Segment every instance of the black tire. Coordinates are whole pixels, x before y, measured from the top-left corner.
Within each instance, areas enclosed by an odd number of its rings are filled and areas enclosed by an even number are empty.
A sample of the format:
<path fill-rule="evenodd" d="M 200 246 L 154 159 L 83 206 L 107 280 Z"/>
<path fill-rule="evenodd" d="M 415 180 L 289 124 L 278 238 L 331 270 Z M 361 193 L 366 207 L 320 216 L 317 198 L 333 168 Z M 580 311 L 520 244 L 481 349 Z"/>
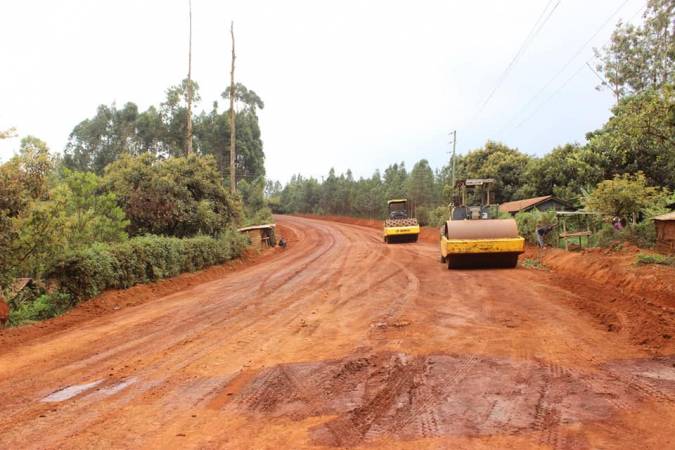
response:
<path fill-rule="evenodd" d="M 390 243 L 389 238 L 390 237 L 386 236 L 384 237 L 384 241 L 387 245 L 388 244 Z"/>
<path fill-rule="evenodd" d="M 446 256 L 445 258 L 442 254 L 440 257 L 440 262 L 444 264 L 448 261 L 446 261 Z"/>

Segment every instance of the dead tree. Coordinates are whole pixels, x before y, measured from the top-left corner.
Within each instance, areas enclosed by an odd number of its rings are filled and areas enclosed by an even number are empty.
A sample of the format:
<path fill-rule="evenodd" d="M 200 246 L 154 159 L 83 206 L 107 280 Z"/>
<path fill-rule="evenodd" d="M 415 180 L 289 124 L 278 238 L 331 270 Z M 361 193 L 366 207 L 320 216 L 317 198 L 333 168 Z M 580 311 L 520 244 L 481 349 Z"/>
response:
<path fill-rule="evenodd" d="M 192 17 L 191 0 L 189 2 L 189 52 L 188 65 L 187 88 L 187 113 L 186 136 L 186 154 L 188 155 L 192 153 L 192 107 L 193 91 L 191 75 L 191 64 L 192 56 L 191 58 L 192 42 Z"/>
<path fill-rule="evenodd" d="M 235 67 L 235 41 L 233 29 L 233 22 L 231 22 L 231 37 L 232 41 L 231 64 L 230 102 L 229 120 L 230 124 L 230 189 L 232 193 L 236 193 L 236 182 L 235 163 L 236 159 L 235 148 L 236 133 L 234 105 L 235 91 L 234 71 Z"/>

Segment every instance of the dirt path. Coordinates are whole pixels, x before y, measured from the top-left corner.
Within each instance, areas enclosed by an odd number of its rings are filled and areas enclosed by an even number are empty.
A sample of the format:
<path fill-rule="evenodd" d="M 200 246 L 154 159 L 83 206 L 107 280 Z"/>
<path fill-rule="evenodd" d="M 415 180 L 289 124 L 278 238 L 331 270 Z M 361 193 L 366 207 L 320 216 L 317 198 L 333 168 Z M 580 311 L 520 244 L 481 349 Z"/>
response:
<path fill-rule="evenodd" d="M 621 332 L 611 332 L 594 317 L 575 308 L 586 291 L 553 284 L 549 273 L 523 269 L 507 270 L 449 271 L 437 261 L 437 249 L 429 243 L 384 246 L 378 231 L 356 226 L 284 216 L 278 220 L 296 233 L 298 240 L 263 263 L 225 274 L 223 278 L 115 312 L 0 350 L 0 390 L 1 396 L 0 448 L 302 448 L 306 447 L 457 448 L 622 448 L 674 448 L 672 426 L 675 420 L 675 357 L 669 353 L 656 357 Z"/>

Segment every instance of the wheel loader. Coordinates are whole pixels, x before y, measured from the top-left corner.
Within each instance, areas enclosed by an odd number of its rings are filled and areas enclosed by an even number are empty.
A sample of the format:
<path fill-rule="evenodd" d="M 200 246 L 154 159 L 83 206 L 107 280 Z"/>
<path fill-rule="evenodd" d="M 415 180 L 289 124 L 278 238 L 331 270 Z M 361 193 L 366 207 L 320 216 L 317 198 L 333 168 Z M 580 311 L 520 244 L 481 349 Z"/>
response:
<path fill-rule="evenodd" d="M 393 199 L 388 201 L 388 218 L 385 220 L 383 233 L 384 237 L 384 242 L 388 244 L 396 242 L 417 242 L 420 231 L 420 228 L 416 218 L 410 216 L 407 199 Z"/>
<path fill-rule="evenodd" d="M 448 264 L 448 269 L 466 268 L 505 267 L 511 268 L 516 266 L 520 254 L 524 252 L 524 238 L 519 236 L 515 219 L 498 219 L 498 205 L 494 203 L 494 192 L 490 189 L 495 183 L 495 179 L 468 179 L 457 181 L 449 220 L 441 227 L 440 248 L 441 254 L 440 261 Z"/>

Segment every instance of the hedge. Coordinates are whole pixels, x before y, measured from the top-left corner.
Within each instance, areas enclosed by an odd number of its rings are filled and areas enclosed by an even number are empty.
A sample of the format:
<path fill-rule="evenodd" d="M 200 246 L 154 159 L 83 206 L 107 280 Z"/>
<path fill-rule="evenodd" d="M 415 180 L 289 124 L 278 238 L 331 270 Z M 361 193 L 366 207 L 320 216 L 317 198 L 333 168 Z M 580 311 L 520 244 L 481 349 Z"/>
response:
<path fill-rule="evenodd" d="M 190 238 L 180 238 L 149 235 L 130 239 L 124 242 L 115 244 L 97 244 L 70 252 L 61 257 L 48 272 L 47 277 L 58 282 L 60 292 L 67 294 L 76 302 L 93 297 L 107 289 L 124 288 L 177 275 L 184 272 L 191 272 L 228 261 L 241 255 L 247 243 L 247 238 L 233 230 L 228 230 L 219 237 L 201 236 Z"/>

